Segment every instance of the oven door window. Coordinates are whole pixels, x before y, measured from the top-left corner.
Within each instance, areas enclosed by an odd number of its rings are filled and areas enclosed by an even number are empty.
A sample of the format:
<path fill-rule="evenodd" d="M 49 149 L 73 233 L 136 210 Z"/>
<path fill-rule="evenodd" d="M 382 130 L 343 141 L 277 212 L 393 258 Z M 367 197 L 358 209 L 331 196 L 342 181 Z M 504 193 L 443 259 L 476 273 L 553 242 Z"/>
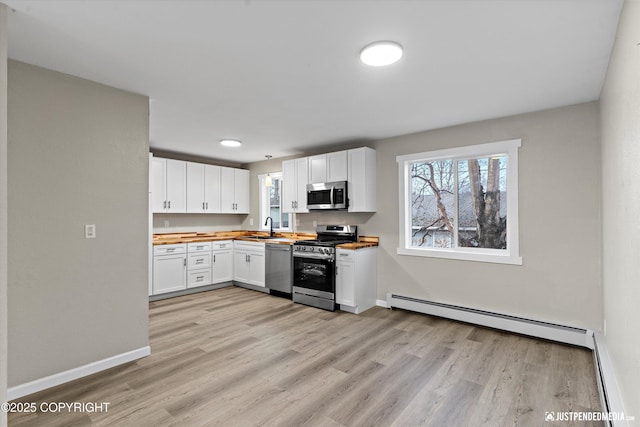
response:
<path fill-rule="evenodd" d="M 334 262 L 327 260 L 313 259 L 298 257 L 294 257 L 294 286 L 326 292 L 335 293 L 335 279 Z"/>

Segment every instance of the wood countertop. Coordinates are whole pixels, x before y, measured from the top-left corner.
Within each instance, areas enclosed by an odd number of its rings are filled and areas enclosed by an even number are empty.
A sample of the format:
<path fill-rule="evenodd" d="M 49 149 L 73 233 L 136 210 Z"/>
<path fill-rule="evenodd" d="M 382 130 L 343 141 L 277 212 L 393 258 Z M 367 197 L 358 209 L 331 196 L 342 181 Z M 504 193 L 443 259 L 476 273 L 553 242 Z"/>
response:
<path fill-rule="evenodd" d="M 279 233 L 275 233 L 275 238 L 286 238 L 286 241 L 280 240 L 274 240 L 251 237 L 252 236 L 268 236 L 268 233 L 242 230 L 234 231 L 210 232 L 161 233 L 153 235 L 153 245 L 180 244 L 185 243 L 230 240 L 239 240 L 270 243 L 291 244 L 299 240 L 307 240 L 317 238 L 316 234 L 306 233 L 291 233 L 285 232 Z"/>
<path fill-rule="evenodd" d="M 265 232 L 259 232 L 240 230 L 234 231 L 208 232 L 163 233 L 153 235 L 153 245 L 180 244 L 199 242 L 217 241 L 226 240 L 236 240 L 282 244 L 291 245 L 300 240 L 308 240 L 317 238 L 316 234 L 310 233 L 293 233 L 287 232 L 275 233 L 274 239 L 287 239 L 285 240 L 274 240 L 254 237 L 266 237 L 270 235 Z M 337 248 L 353 250 L 358 249 L 378 246 L 380 239 L 376 236 L 360 236 L 357 242 L 338 245 Z"/>

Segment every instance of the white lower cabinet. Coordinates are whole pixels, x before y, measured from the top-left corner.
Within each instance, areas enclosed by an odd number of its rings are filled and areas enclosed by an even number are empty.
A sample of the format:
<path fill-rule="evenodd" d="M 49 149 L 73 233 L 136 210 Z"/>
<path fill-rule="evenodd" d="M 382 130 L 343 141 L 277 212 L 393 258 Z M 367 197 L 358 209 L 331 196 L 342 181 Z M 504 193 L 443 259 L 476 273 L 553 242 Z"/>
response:
<path fill-rule="evenodd" d="M 187 288 L 192 288 L 211 284 L 211 259 L 212 255 L 211 250 L 212 249 L 211 242 L 194 242 L 187 244 Z"/>
<path fill-rule="evenodd" d="M 212 242 L 211 262 L 212 268 L 212 272 L 211 277 L 213 285 L 214 284 L 226 282 L 233 280 L 233 241 L 229 240 L 221 241 Z"/>
<path fill-rule="evenodd" d="M 162 245 L 154 246 L 153 277 L 153 287 L 153 295 L 182 290 L 186 289 L 187 285 L 186 281 L 187 261 L 187 252 L 186 244 L 174 244 L 170 245 Z"/>
<path fill-rule="evenodd" d="M 376 247 L 353 250 L 341 249 L 336 249 L 336 303 L 340 305 L 341 310 L 358 314 L 376 305 L 377 287 L 376 261 L 377 251 Z"/>
<path fill-rule="evenodd" d="M 261 287 L 265 287 L 265 244 L 260 242 L 234 241 L 233 261 L 233 280 L 239 282 Z"/>

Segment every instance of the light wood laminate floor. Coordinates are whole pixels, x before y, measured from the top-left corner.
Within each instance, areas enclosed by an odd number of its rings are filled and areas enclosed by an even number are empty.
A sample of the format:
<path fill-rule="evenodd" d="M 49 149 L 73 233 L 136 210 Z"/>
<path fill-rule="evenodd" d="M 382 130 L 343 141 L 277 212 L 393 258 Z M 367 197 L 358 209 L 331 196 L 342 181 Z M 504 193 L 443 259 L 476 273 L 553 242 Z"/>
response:
<path fill-rule="evenodd" d="M 150 303 L 150 343 L 153 353 L 146 358 L 18 400 L 28 402 L 110 402 L 108 412 L 9 414 L 9 426 L 79 426 L 88 425 L 121 426 L 301 426 L 516 426 L 599 425 L 544 422 L 546 411 L 600 411 L 591 351 L 406 311 L 374 308 L 360 315 L 323 311 L 250 290 L 232 287 Z"/>

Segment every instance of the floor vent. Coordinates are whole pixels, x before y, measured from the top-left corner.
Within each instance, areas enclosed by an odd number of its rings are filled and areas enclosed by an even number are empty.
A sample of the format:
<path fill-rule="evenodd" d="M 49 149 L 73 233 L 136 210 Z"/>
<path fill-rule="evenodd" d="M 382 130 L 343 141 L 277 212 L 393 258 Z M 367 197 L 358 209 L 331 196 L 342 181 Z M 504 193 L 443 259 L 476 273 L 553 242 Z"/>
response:
<path fill-rule="evenodd" d="M 387 304 L 389 308 L 399 308 L 436 316 L 447 318 L 507 331 L 565 343 L 585 347 L 593 350 L 593 332 L 589 330 L 502 314 L 430 301 L 389 293 L 387 297 Z"/>

